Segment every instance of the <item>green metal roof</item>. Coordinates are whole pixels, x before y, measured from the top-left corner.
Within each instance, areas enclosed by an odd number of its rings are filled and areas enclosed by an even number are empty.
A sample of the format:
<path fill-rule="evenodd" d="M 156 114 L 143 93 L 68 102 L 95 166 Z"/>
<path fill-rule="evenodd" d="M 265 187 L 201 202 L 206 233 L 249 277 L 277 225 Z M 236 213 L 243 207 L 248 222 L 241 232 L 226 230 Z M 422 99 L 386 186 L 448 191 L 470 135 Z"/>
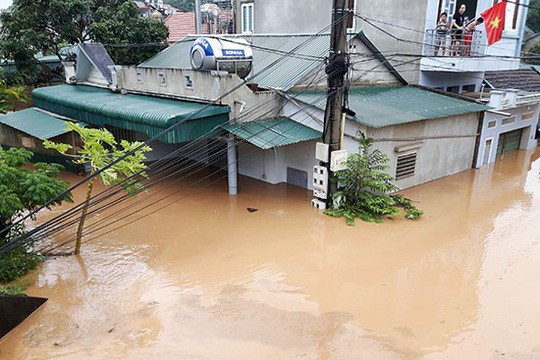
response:
<path fill-rule="evenodd" d="M 19 111 L 0 116 L 0 123 L 18 130 L 41 140 L 50 139 L 71 131 L 67 129 L 65 121 L 61 119 L 57 118 L 35 108 L 31 108 Z"/>
<path fill-rule="evenodd" d="M 252 35 L 228 35 L 224 37 L 231 39 L 242 38 L 253 44 L 253 69 L 247 80 L 251 83 L 257 83 L 262 88 L 276 88 L 286 91 L 298 84 L 301 80 L 318 66 L 323 64 L 323 58 L 328 56 L 330 43 L 330 34 L 274 34 L 270 35 L 258 34 Z M 190 49 L 197 36 L 190 35 L 174 44 L 140 65 L 142 67 L 158 68 L 191 69 L 190 58 Z M 282 56 L 294 50 L 294 56 Z M 349 38 L 353 38 L 355 34 L 349 34 Z M 263 70 L 265 70 L 262 74 L 254 76 Z"/>
<path fill-rule="evenodd" d="M 268 149 L 292 144 L 309 140 L 319 139 L 323 136 L 319 131 L 309 128 L 288 118 L 275 118 L 243 123 L 231 124 L 223 125 L 223 128 L 237 136 L 262 149 Z"/>
<path fill-rule="evenodd" d="M 125 95 L 118 94 L 106 89 L 89 86 L 73 85 L 59 85 L 48 87 L 38 88 L 33 91 L 34 102 L 36 106 L 45 110 L 97 126 L 108 125 L 145 133 L 151 137 L 178 122 L 185 120 L 185 122 L 163 136 L 159 140 L 170 143 L 177 143 L 210 136 L 210 132 L 228 121 L 228 115 L 230 108 L 226 106 L 209 105 L 163 98 L 129 94 Z"/>
<path fill-rule="evenodd" d="M 484 111 L 490 109 L 488 106 L 444 95 L 414 87 L 400 86 L 374 86 L 368 87 L 350 88 L 349 93 L 349 108 L 356 113 L 354 120 L 369 127 L 379 128 L 425 120 L 458 115 L 467 113 Z M 315 92 L 291 93 L 297 99 L 315 106 L 321 109 L 325 109 L 326 99 L 322 91 Z"/>

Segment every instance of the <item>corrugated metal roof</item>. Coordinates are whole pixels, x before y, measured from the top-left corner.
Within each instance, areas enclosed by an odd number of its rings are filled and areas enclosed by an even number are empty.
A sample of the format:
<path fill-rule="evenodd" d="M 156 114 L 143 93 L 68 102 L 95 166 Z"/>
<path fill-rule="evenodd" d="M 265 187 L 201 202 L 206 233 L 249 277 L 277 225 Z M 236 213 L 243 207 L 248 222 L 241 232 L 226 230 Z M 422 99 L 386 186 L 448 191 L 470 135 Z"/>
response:
<path fill-rule="evenodd" d="M 50 115 L 36 108 L 30 108 L 23 110 L 14 112 L 4 115 L 0 115 L 0 123 L 18 130 L 41 140 L 50 139 L 71 131 L 67 127 L 65 121 Z"/>
<path fill-rule="evenodd" d="M 153 136 L 181 120 L 187 120 L 159 140 L 174 143 L 193 140 L 206 134 L 227 121 L 230 108 L 226 106 L 208 105 L 177 100 L 131 94 L 123 95 L 101 88 L 77 85 L 60 85 L 35 89 L 33 95 L 35 105 L 48 111 L 99 126 L 108 125 L 145 133 L 149 136 Z"/>
<path fill-rule="evenodd" d="M 349 108 L 357 113 L 354 120 L 369 127 L 377 128 L 451 116 L 474 112 L 484 111 L 491 108 L 487 106 L 463 100 L 414 87 L 400 86 L 385 86 L 383 87 L 369 87 L 351 88 L 349 92 Z M 290 93 L 297 99 L 324 110 L 327 100 L 323 92 Z"/>
<path fill-rule="evenodd" d="M 255 34 L 250 36 L 228 35 L 224 37 L 232 39 L 240 37 L 245 39 L 253 45 L 253 70 L 247 80 L 251 83 L 257 83 L 260 87 L 281 89 L 285 91 L 298 84 L 301 80 L 318 66 L 322 65 L 324 57 L 328 56 L 330 43 L 330 34 L 275 34 L 269 35 Z M 190 50 L 193 42 L 198 36 L 191 35 L 164 50 L 140 65 L 142 67 L 158 68 L 191 69 L 190 58 Z M 294 56 L 282 56 L 294 50 Z M 355 37 L 351 33 L 350 38 Z M 256 75 L 264 70 L 262 74 Z"/>
<path fill-rule="evenodd" d="M 224 129 L 229 131 L 235 135 L 262 149 L 268 149 L 321 138 L 322 134 L 318 131 L 311 128 L 307 127 L 288 118 L 275 118 L 243 123 L 231 124 L 222 125 Z"/>

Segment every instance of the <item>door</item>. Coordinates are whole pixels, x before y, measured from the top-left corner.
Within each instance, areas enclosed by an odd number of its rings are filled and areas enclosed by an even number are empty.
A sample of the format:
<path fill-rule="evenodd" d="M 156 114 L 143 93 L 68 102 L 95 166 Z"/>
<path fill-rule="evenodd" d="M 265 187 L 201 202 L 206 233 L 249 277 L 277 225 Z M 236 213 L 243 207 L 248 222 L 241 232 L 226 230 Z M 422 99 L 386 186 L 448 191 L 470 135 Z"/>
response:
<path fill-rule="evenodd" d="M 522 129 L 516 130 L 501 134 L 499 137 L 499 142 L 497 148 L 497 155 L 504 154 L 513 151 L 518 150 L 520 146 L 522 134 Z"/>
<path fill-rule="evenodd" d="M 471 20 L 475 19 L 477 7 L 477 0 L 462 0 L 458 2 L 458 6 L 461 4 L 465 4 L 466 6 L 465 16 L 468 18 L 468 22 L 473 21 Z"/>
<path fill-rule="evenodd" d="M 439 12 L 437 15 L 437 22 L 439 17 L 442 12 L 446 12 L 448 15 L 448 21 L 451 23 L 453 15 L 458 9 L 461 4 L 465 4 L 466 6 L 465 16 L 468 17 L 469 21 L 475 18 L 477 7 L 477 0 L 463 0 L 459 1 L 455 0 L 439 0 Z"/>

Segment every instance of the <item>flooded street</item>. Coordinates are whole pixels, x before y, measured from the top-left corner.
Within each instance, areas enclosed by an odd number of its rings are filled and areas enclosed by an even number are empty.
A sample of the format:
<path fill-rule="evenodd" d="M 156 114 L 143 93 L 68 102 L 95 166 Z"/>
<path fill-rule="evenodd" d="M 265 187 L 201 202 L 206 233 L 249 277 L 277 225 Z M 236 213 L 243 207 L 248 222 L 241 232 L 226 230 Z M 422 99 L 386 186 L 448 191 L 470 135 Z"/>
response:
<path fill-rule="evenodd" d="M 310 207 L 307 191 L 286 185 L 272 186 L 244 178 L 240 184 L 241 193 L 235 198 L 227 196 L 225 180 L 202 189 L 202 185 L 167 200 L 182 199 L 144 219 L 83 244 L 81 257 L 61 257 L 48 259 L 34 276 L 28 294 L 50 298 L 46 305 L 0 342 L 0 359 L 431 359 L 540 359 L 540 159 L 540 153 L 518 151 L 481 170 L 471 170 L 405 191 L 427 214 L 421 221 L 393 220 L 380 225 L 358 222 L 355 227 L 346 227 L 344 220 L 323 216 Z M 172 192 L 182 186 L 178 184 L 163 190 Z"/>

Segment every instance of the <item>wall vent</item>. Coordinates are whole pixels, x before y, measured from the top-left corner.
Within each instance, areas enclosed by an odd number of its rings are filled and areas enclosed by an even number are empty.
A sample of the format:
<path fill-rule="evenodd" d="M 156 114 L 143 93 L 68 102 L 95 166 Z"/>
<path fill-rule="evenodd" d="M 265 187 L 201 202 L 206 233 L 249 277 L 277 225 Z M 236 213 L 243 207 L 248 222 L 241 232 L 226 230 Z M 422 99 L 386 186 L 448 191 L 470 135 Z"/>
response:
<path fill-rule="evenodd" d="M 158 82 L 159 86 L 167 86 L 167 81 L 166 74 L 163 72 L 158 72 L 157 74 Z"/>
<path fill-rule="evenodd" d="M 417 152 L 410 153 L 401 155 L 400 154 L 397 158 L 396 176 L 394 177 L 398 180 L 409 177 L 414 176 L 417 157 Z"/>
<path fill-rule="evenodd" d="M 192 76 L 187 74 L 185 74 L 184 77 L 184 87 L 187 89 L 192 89 L 194 88 Z"/>

